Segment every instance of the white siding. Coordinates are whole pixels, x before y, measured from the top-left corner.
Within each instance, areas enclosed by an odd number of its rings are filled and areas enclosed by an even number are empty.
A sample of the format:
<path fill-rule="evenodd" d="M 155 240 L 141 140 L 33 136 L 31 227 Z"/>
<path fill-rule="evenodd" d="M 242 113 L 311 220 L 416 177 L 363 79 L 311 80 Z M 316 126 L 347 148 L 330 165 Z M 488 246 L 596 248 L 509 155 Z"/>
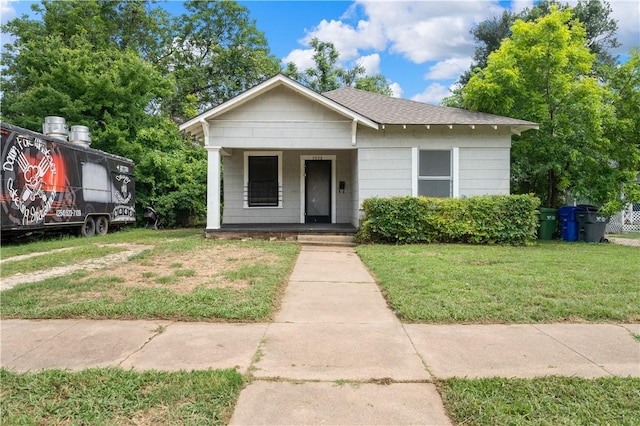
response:
<path fill-rule="evenodd" d="M 374 196 L 381 197 L 411 195 L 413 181 L 418 172 L 412 176 L 412 168 L 417 166 L 412 163 L 411 149 L 448 150 L 459 147 L 459 196 L 467 196 L 493 194 L 508 194 L 510 187 L 510 156 L 511 137 L 508 129 L 494 129 L 487 126 L 478 126 L 474 129 L 468 126 L 454 125 L 451 130 L 446 126 L 431 126 L 430 130 L 423 126 L 388 126 L 378 131 L 361 127 L 358 130 L 358 164 L 360 181 L 359 204 L 365 199 Z"/>
<path fill-rule="evenodd" d="M 386 126 L 377 130 L 360 125 L 357 129 L 356 147 L 352 146 L 352 122 L 347 118 L 314 102 L 286 87 L 278 87 L 214 119 L 209 127 L 208 145 L 225 148 L 232 155 L 224 157 L 224 206 L 223 223 L 300 223 L 301 200 L 300 185 L 300 155 L 336 155 L 336 222 L 358 224 L 361 203 L 364 199 L 375 196 L 382 197 L 411 195 L 416 173 L 412 159 L 412 150 L 459 148 L 459 195 L 509 194 L 509 183 L 511 134 L 508 128 L 494 129 L 488 126 L 478 126 L 474 129 L 465 125 L 441 126 Z M 246 208 L 243 203 L 244 187 L 243 154 L 245 150 L 283 151 L 283 202 L 280 208 Z M 337 189 L 339 181 L 345 181 L 345 193 L 340 193 Z"/>
<path fill-rule="evenodd" d="M 334 149 L 352 149 L 351 140 L 351 120 L 301 96 L 286 87 L 279 87 L 216 118 L 211 124 L 209 132 L 209 143 L 214 146 L 223 146 L 227 148 L 281 149 L 304 149 L 311 148 Z"/>
<path fill-rule="evenodd" d="M 460 196 L 488 195 L 507 195 L 510 191 L 510 150 L 507 148 L 465 148 L 460 150 Z"/>
<path fill-rule="evenodd" d="M 361 126 L 358 129 L 358 135 L 357 144 L 358 148 L 374 147 L 378 148 L 387 147 L 418 147 L 422 149 L 448 149 L 452 147 L 487 148 L 509 148 L 511 144 L 511 136 L 508 128 L 499 128 L 495 130 L 488 126 L 479 126 L 472 130 L 469 126 L 454 125 L 452 130 L 445 126 L 431 126 L 430 130 L 423 126 L 409 126 L 405 129 L 401 126 L 388 126 L 384 129 L 375 130 Z"/>
<path fill-rule="evenodd" d="M 319 156 L 326 155 L 336 155 L 336 182 L 333 183 L 336 187 L 336 223 L 351 223 L 351 208 L 353 204 L 353 191 L 351 169 L 351 151 L 322 151 L 318 150 L 308 151 L 283 151 L 283 202 L 281 208 L 271 207 L 260 208 L 252 207 L 244 207 L 244 151 L 235 149 L 230 156 L 224 157 L 224 202 L 223 223 L 230 224 L 257 223 L 300 223 L 301 200 L 300 185 L 301 174 L 300 167 L 300 155 L 307 155 Z M 345 193 L 338 193 L 337 187 L 339 181 L 345 181 Z"/>
<path fill-rule="evenodd" d="M 411 171 L 412 159 L 410 148 L 367 148 L 358 150 L 359 194 L 359 206 L 364 199 L 372 197 L 386 197 L 411 195 L 411 183 L 412 175 Z"/>

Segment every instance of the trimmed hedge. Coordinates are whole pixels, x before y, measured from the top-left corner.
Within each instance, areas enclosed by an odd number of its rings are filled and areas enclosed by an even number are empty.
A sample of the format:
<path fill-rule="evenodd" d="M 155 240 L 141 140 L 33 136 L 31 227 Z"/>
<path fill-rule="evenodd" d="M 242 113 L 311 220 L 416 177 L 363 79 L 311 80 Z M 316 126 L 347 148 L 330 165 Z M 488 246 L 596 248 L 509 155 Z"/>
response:
<path fill-rule="evenodd" d="M 362 205 L 364 212 L 356 237 L 359 242 L 391 243 L 395 244 L 428 243 L 510 244 L 515 245 L 529 244 L 535 240 L 539 221 L 538 207 L 540 200 L 532 195 L 505 195 L 503 196 L 480 196 L 460 199 L 450 198 L 404 197 L 380 198 L 371 198 L 364 201 Z"/>

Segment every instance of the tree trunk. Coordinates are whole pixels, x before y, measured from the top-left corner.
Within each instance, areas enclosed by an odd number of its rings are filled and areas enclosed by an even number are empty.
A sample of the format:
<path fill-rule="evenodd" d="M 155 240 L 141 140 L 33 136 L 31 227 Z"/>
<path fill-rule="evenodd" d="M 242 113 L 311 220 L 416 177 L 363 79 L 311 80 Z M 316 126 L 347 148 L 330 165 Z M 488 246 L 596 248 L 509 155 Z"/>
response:
<path fill-rule="evenodd" d="M 559 194 L 557 186 L 558 182 L 557 183 L 558 179 L 554 170 L 549 170 L 548 175 L 548 183 L 547 194 L 546 207 L 551 208 L 558 208 Z"/>

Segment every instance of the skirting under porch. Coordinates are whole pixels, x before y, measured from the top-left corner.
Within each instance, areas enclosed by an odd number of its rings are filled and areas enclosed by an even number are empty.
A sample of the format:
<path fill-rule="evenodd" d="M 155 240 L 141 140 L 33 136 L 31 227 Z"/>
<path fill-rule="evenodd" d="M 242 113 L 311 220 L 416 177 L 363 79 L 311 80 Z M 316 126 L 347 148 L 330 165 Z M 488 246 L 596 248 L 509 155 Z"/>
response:
<path fill-rule="evenodd" d="M 316 234 L 321 235 L 338 235 L 354 237 L 356 229 L 352 224 L 333 224 L 323 223 L 307 224 L 285 223 L 275 223 L 273 224 L 224 224 L 218 229 L 205 229 L 205 238 L 233 239 L 244 238 L 274 239 L 289 240 L 297 240 L 300 235 Z"/>

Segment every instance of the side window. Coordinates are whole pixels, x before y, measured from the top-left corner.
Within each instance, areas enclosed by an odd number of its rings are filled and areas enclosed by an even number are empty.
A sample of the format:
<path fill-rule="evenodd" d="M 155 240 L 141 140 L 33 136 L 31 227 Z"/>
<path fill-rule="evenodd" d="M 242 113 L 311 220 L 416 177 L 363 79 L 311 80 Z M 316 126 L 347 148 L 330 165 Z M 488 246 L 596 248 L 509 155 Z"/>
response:
<path fill-rule="evenodd" d="M 418 195 L 430 197 L 448 197 L 452 196 L 453 175 L 452 168 L 451 151 L 447 150 L 419 150 L 418 180 Z"/>
<path fill-rule="evenodd" d="M 281 154 L 271 155 L 267 153 L 261 153 L 255 155 L 248 152 L 245 156 L 245 175 L 246 179 L 245 198 L 247 207 L 280 207 L 280 190 L 281 186 L 280 182 L 282 162 Z"/>

